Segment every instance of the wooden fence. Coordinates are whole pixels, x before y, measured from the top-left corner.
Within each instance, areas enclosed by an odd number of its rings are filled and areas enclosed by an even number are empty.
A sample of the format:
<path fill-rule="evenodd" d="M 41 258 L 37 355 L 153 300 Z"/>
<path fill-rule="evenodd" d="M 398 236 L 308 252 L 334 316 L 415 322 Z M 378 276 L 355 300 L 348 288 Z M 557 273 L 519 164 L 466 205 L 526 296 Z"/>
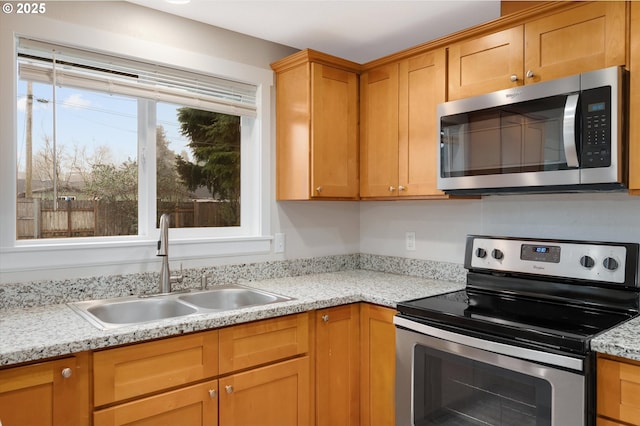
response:
<path fill-rule="evenodd" d="M 119 201 L 113 202 L 86 200 L 59 200 L 56 210 L 52 200 L 30 199 L 18 199 L 17 208 L 17 239 L 30 239 L 130 235 L 136 235 L 138 231 L 137 201 Z M 228 216 L 223 213 L 230 208 L 228 202 L 212 200 L 200 201 L 176 203 L 159 203 L 159 213 L 171 213 L 171 227 L 209 227 L 237 225 L 229 222 Z"/>

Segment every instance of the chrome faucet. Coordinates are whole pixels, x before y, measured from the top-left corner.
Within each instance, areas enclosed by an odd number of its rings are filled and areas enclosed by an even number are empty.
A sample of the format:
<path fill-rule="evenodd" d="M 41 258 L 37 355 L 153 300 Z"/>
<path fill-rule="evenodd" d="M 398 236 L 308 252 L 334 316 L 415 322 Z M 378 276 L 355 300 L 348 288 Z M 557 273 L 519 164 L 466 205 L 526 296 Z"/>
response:
<path fill-rule="evenodd" d="M 183 277 L 182 272 L 182 266 L 181 269 L 181 274 L 179 275 L 172 276 L 169 269 L 168 240 L 168 233 L 170 222 L 170 215 L 165 213 L 161 216 L 159 225 L 160 231 L 160 238 L 157 244 L 157 251 L 156 256 L 163 256 L 160 274 L 160 280 L 159 284 L 160 288 L 160 293 L 169 293 L 172 291 L 171 284 L 175 282 L 182 282 Z"/>

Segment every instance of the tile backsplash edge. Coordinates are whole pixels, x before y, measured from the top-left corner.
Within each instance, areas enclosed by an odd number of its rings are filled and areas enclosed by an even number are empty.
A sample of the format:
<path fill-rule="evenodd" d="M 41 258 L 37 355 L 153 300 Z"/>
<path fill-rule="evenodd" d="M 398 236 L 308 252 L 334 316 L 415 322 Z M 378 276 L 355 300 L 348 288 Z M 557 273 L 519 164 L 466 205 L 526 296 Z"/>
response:
<path fill-rule="evenodd" d="M 210 284 L 236 283 L 240 281 L 255 281 L 277 278 L 360 269 L 414 276 L 425 278 L 457 282 L 465 282 L 465 271 L 462 265 L 433 261 L 359 253 L 309 258 L 215 266 L 211 267 L 187 269 L 183 271 L 184 279 L 182 284 L 174 285 L 174 289 L 189 288 L 199 288 L 201 276 L 206 275 Z M 85 300 L 100 299 L 157 292 L 158 273 L 140 273 L 64 280 L 44 281 L 4 284 L 0 285 L 0 309 L 26 308 Z"/>

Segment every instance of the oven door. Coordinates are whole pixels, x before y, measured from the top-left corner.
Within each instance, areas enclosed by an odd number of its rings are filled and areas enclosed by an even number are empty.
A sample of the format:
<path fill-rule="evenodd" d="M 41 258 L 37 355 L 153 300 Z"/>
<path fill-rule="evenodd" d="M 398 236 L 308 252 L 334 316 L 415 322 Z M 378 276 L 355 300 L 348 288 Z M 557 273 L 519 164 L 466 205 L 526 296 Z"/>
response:
<path fill-rule="evenodd" d="M 401 318 L 396 317 L 396 346 L 396 426 L 418 425 L 423 426 L 447 425 L 452 426 L 489 425 L 494 426 L 584 426 L 586 422 L 586 379 L 582 373 L 572 372 L 455 342 L 457 336 L 464 342 L 480 340 L 442 330 Z M 438 335 L 441 331 L 446 338 L 434 337 L 426 334 Z M 518 348 L 508 346 L 506 352 Z"/>

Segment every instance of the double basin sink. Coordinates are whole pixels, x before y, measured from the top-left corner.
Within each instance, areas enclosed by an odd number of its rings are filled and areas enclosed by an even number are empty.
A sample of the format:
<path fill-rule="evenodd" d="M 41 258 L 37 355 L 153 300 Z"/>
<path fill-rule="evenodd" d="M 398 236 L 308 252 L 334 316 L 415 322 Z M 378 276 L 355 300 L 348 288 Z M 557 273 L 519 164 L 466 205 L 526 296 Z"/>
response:
<path fill-rule="evenodd" d="M 214 286 L 208 290 L 180 292 L 147 296 L 133 296 L 71 303 L 67 305 L 99 329 L 111 329 L 131 325 L 135 325 L 169 318 L 182 317 L 204 313 L 220 312 L 293 300 L 291 298 L 260 290 L 237 285 Z"/>

